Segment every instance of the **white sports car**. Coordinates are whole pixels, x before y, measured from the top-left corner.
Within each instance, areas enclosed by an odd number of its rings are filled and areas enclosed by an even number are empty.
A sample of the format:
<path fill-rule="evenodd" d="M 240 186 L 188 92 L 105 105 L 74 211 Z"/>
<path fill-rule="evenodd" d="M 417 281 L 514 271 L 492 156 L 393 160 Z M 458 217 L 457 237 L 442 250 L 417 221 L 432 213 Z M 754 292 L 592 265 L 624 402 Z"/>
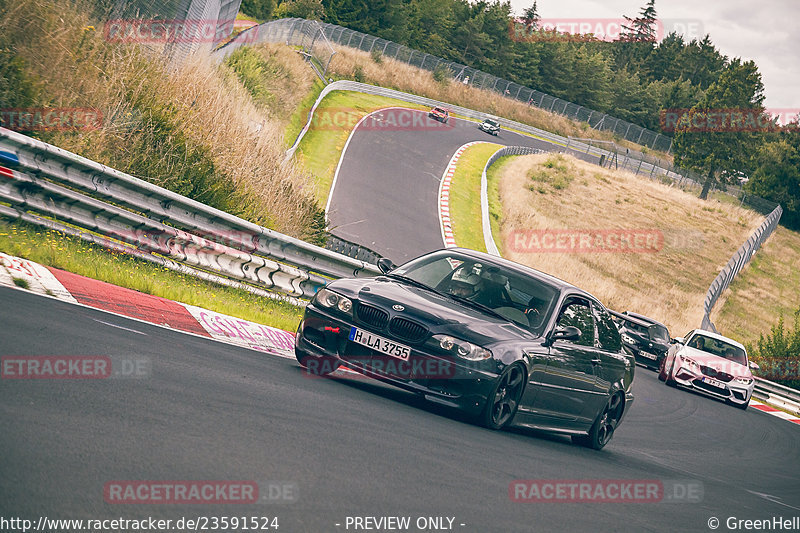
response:
<path fill-rule="evenodd" d="M 668 385 L 685 387 L 726 401 L 742 409 L 747 409 L 754 387 L 754 379 L 750 369 L 757 369 L 758 365 L 749 361 L 745 348 L 739 343 L 716 333 L 698 329 L 690 332 L 683 338 L 676 338 L 667 355 L 662 361 L 658 378 Z"/>

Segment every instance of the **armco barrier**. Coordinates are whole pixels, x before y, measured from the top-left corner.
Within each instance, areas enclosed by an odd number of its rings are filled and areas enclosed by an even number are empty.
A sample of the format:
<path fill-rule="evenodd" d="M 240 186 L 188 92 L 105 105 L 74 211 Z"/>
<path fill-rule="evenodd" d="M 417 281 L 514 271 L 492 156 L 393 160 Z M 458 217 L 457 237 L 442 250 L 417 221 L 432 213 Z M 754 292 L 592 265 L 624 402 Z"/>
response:
<path fill-rule="evenodd" d="M 371 276 L 380 272 L 375 266 L 270 230 L 40 141 L 0 127 L 0 164 L 15 170 L 0 183 L 4 200 L 19 208 L 55 218 L 124 242 L 131 242 L 145 251 L 163 254 L 176 260 L 295 296 L 311 297 L 329 278 Z"/>
<path fill-rule="evenodd" d="M 485 245 L 487 252 L 498 257 L 501 255 L 492 236 L 491 224 L 489 212 L 488 197 L 488 182 L 487 173 L 489 168 L 499 159 L 504 156 L 537 154 L 545 152 L 542 150 L 528 147 L 514 146 L 508 146 L 500 149 L 490 157 L 483 169 L 481 179 L 481 201 L 482 227 Z"/>
<path fill-rule="evenodd" d="M 800 391 L 763 379 L 757 377 L 753 395 L 755 398 L 790 412 L 796 415 L 800 415 Z"/>
<path fill-rule="evenodd" d="M 710 315 L 719 297 L 758 250 L 763 243 L 772 233 L 776 229 L 782 214 L 782 206 L 777 206 L 766 218 L 745 243 L 734 254 L 712 283 L 704 300 L 704 313 L 701 325 L 703 329 L 716 332 L 716 328 L 710 319 Z"/>

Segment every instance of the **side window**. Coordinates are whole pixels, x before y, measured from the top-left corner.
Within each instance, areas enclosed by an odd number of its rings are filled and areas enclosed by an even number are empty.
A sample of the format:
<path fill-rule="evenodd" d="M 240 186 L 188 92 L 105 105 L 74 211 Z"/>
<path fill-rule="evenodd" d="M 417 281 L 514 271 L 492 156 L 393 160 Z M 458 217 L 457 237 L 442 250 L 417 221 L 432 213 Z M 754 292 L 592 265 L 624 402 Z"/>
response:
<path fill-rule="evenodd" d="M 619 332 L 610 314 L 598 306 L 594 306 L 595 315 L 598 333 L 599 346 L 604 350 L 611 352 L 619 352 L 622 346 L 621 337 Z"/>
<path fill-rule="evenodd" d="M 570 300 L 562 310 L 557 321 L 557 327 L 564 327 L 573 326 L 578 328 L 581 332 L 581 337 L 574 343 L 585 346 L 594 346 L 595 342 L 594 320 L 593 320 L 590 307 L 588 302 L 581 300 Z"/>

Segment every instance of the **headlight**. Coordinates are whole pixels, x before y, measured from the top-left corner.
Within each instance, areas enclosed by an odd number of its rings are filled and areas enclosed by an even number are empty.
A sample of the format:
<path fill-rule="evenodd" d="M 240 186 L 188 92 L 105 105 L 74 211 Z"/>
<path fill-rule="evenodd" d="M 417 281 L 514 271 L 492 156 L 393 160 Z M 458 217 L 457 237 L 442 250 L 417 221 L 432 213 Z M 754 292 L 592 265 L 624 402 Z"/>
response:
<path fill-rule="evenodd" d="M 325 288 L 318 291 L 314 297 L 313 301 L 322 307 L 330 309 L 336 308 L 341 312 L 352 316 L 352 301 L 348 298 Z"/>
<path fill-rule="evenodd" d="M 459 339 L 445 335 L 436 335 L 431 338 L 444 351 L 453 353 L 460 357 L 469 361 L 480 361 L 488 359 L 492 357 L 492 353 L 488 350 Z"/>
<path fill-rule="evenodd" d="M 622 332 L 621 337 L 623 342 L 627 344 L 636 344 L 636 341 L 630 336 Z"/>
<path fill-rule="evenodd" d="M 692 370 L 696 372 L 699 372 L 699 366 L 697 362 L 684 356 L 682 356 L 683 361 L 685 362 L 686 366 L 688 366 L 690 370 Z"/>
<path fill-rule="evenodd" d="M 733 379 L 737 384 L 748 385 L 749 385 L 753 382 L 752 378 L 741 377 L 737 377 Z"/>

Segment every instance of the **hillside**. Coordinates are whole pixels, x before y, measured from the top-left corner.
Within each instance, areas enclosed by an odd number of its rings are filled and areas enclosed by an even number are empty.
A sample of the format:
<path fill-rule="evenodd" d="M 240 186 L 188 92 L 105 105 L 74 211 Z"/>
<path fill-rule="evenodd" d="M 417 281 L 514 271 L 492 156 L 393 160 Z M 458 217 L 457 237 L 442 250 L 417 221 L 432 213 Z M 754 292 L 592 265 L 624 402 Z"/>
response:
<path fill-rule="evenodd" d="M 702 303 L 709 285 L 734 252 L 763 219 L 758 213 L 717 201 L 702 201 L 679 189 L 625 172 L 609 171 L 567 156 L 545 154 L 505 159 L 498 175 L 502 212 L 501 233 L 504 256 L 555 275 L 590 291 L 613 309 L 634 311 L 664 321 L 674 335 L 681 335 L 700 324 L 702 315 Z M 764 323 L 751 323 L 751 331 L 766 331 L 772 323 L 764 318 Z M 562 246 L 553 244 L 560 235 Z M 584 247 L 586 235 L 590 236 L 589 245 Z M 625 235 L 630 245 L 622 244 Z"/>

